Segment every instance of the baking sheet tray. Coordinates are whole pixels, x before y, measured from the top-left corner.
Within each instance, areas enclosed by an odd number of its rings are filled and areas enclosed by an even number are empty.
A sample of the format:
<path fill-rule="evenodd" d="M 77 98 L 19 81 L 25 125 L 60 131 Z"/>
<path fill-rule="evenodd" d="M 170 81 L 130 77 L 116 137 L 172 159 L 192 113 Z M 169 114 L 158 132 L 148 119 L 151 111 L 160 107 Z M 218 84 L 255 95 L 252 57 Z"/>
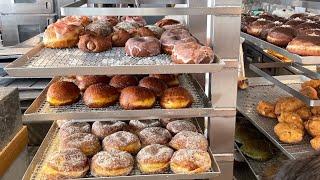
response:
<path fill-rule="evenodd" d="M 157 56 L 140 58 L 136 57 L 130 57 L 126 55 L 123 47 L 113 47 L 111 50 L 99 53 L 86 53 L 77 48 L 59 49 L 53 49 L 45 48 L 42 43 L 24 55 L 5 67 L 5 69 L 10 76 L 23 76 L 27 75 L 31 77 L 48 77 L 71 75 L 83 75 L 128 74 L 143 74 L 188 73 L 196 73 L 215 72 L 219 71 L 224 67 L 225 63 L 221 61 L 216 57 L 216 63 L 208 64 L 173 64 L 169 55 L 161 54 Z"/>
<path fill-rule="evenodd" d="M 80 179 L 86 179 L 90 180 L 97 179 L 113 179 L 117 180 L 134 179 L 138 180 L 142 179 L 151 180 L 174 179 L 209 179 L 217 176 L 221 173 L 218 165 L 213 155 L 211 150 L 208 150 L 212 160 L 212 166 L 210 171 L 208 172 L 197 174 L 175 174 L 168 172 L 163 174 L 145 175 L 141 174 L 137 167 L 134 168 L 131 174 L 127 176 L 109 177 L 93 177 L 89 175 L 85 178 Z M 54 122 L 45 138 L 40 147 L 29 166 L 23 178 L 25 180 L 37 180 L 44 162 L 50 153 L 57 150 L 58 141 L 56 137 L 59 129 L 55 121 Z"/>
<path fill-rule="evenodd" d="M 249 87 L 245 90 L 239 90 L 237 100 L 237 110 L 245 116 L 249 120 L 267 137 L 288 157 L 291 159 L 294 159 L 308 155 L 309 155 L 315 152 L 310 145 L 310 141 L 311 137 L 309 135 L 305 135 L 303 141 L 297 144 L 291 144 L 283 143 L 279 140 L 274 132 L 274 127 L 277 123 L 277 120 L 263 117 L 259 115 L 256 111 L 256 106 L 260 100 L 264 100 L 274 102 L 280 97 L 287 96 L 291 96 L 291 95 L 262 77 L 256 78 L 249 78 Z M 304 78 L 304 76 L 294 75 L 288 76 L 281 76 L 275 77 L 283 83 L 288 85 L 292 87 L 299 86 L 301 82 Z"/>
<path fill-rule="evenodd" d="M 274 51 L 287 57 L 297 63 L 305 65 L 320 64 L 320 56 L 300 56 L 289 52 L 285 49 L 277 46 L 265 41 L 258 38 L 250 35 L 246 33 L 241 32 L 241 37 L 245 38 L 248 41 L 263 49 L 269 49 Z"/>

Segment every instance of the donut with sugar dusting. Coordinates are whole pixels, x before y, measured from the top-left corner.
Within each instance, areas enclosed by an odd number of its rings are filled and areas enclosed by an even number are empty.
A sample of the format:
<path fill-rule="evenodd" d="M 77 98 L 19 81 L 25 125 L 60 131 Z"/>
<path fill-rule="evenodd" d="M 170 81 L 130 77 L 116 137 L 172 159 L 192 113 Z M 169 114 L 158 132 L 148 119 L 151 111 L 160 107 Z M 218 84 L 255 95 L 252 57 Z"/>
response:
<path fill-rule="evenodd" d="M 95 121 L 92 125 L 92 133 L 98 137 L 100 139 L 102 139 L 109 135 L 113 134 L 113 133 L 124 130 L 127 125 L 126 123 L 121 121 L 114 120 L 112 121 Z"/>
<path fill-rule="evenodd" d="M 190 131 L 183 131 L 175 135 L 169 143 L 170 147 L 171 147 L 177 150 L 182 149 L 197 149 L 201 150 L 206 151 L 208 147 L 208 142 L 206 138 L 201 134 L 196 132 Z"/>
<path fill-rule="evenodd" d="M 149 127 L 160 127 L 161 125 L 159 120 L 151 119 L 149 120 L 130 120 L 129 123 L 128 129 L 134 133 L 138 133 L 142 130 Z"/>
<path fill-rule="evenodd" d="M 138 135 L 140 139 L 143 146 L 149 145 L 152 144 L 160 144 L 164 145 L 168 144 L 172 137 L 170 133 L 167 129 L 160 127 L 151 127 L 141 130 L 138 134 Z"/>
<path fill-rule="evenodd" d="M 197 132 L 197 128 L 196 127 L 191 121 L 185 120 L 174 120 L 176 121 L 172 121 L 167 124 L 166 127 L 171 133 L 176 134 L 182 131 L 190 131 Z"/>
<path fill-rule="evenodd" d="M 103 149 L 105 150 L 112 149 L 116 149 L 130 153 L 135 154 L 140 150 L 141 146 L 140 140 L 139 140 L 138 136 L 132 133 L 125 131 L 119 131 L 117 132 L 105 137 L 103 141 Z"/>
<path fill-rule="evenodd" d="M 68 121 L 64 123 L 60 126 L 59 133 L 59 135 L 60 139 L 63 139 L 68 136 L 77 133 L 90 133 L 90 128 L 91 130 L 90 124 L 86 123 L 88 122 L 82 122 Z"/>

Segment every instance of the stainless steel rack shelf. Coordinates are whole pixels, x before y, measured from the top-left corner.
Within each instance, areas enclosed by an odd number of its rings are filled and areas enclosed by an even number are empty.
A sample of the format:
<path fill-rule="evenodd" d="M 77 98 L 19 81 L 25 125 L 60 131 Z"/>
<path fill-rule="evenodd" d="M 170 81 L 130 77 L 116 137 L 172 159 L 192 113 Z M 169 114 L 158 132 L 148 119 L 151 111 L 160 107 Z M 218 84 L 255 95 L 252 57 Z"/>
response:
<path fill-rule="evenodd" d="M 279 97 L 290 96 L 287 92 L 276 86 L 262 77 L 256 78 L 249 78 L 249 85 L 248 89 L 239 91 L 237 101 L 237 110 L 247 118 L 254 125 L 284 153 L 288 157 L 291 159 L 295 159 L 307 155 L 309 155 L 315 152 L 312 148 L 310 144 L 310 136 L 306 135 L 303 140 L 303 141 L 297 144 L 289 144 L 281 142 L 277 137 L 273 130 L 275 125 L 277 124 L 277 120 L 263 117 L 259 115 L 256 111 L 256 106 L 260 100 L 264 100 L 272 102 L 275 102 Z M 292 75 L 288 76 L 282 76 L 274 77 L 284 84 L 291 86 L 300 86 L 301 81 L 304 77 Z"/>
<path fill-rule="evenodd" d="M 163 54 L 152 57 L 139 58 L 126 56 L 123 48 L 113 48 L 111 50 L 100 53 L 87 53 L 83 52 L 77 48 L 61 49 L 49 49 L 40 44 L 23 56 L 5 67 L 6 72 L 11 76 L 25 76 L 26 74 L 30 77 L 40 77 L 72 75 L 81 75 L 130 74 L 152 74 L 175 73 L 196 73 L 217 72 L 223 69 L 225 63 L 216 57 L 215 63 L 209 64 L 174 64 L 171 60 L 170 56 Z"/>

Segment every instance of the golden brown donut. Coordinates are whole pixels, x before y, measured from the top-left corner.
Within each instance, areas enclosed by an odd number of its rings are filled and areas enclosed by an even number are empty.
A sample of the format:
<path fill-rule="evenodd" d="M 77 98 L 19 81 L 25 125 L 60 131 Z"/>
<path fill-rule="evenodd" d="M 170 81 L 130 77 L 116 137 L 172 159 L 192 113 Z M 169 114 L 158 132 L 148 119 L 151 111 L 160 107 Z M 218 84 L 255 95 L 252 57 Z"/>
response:
<path fill-rule="evenodd" d="M 310 135 L 314 137 L 320 136 L 320 118 L 318 117 L 313 117 L 304 123 L 305 127 L 305 128 Z"/>
<path fill-rule="evenodd" d="M 140 87 L 144 87 L 149 89 L 152 90 L 157 97 L 161 97 L 163 94 L 163 93 L 167 88 L 167 86 L 165 82 L 160 79 L 153 77 L 145 77 L 139 81 L 139 85 Z"/>
<path fill-rule="evenodd" d="M 260 100 L 256 108 L 256 109 L 258 113 L 259 114 L 266 117 L 271 118 L 276 118 L 275 109 L 275 104 L 273 104 L 269 102 L 261 100 L 261 102 Z"/>
<path fill-rule="evenodd" d="M 273 29 L 271 28 L 275 28 L 274 27 L 279 25 L 277 24 L 273 22 L 274 23 L 270 23 L 266 25 L 264 29 L 263 28 L 260 34 L 260 38 L 264 40 L 268 39 L 267 38 L 268 33 Z"/>
<path fill-rule="evenodd" d="M 133 168 L 134 162 L 134 161 L 133 157 L 129 153 L 115 149 L 109 149 L 105 151 L 102 151 L 93 156 L 90 167 L 91 169 L 91 174 L 96 177 L 117 176 L 124 176 L 129 175 Z"/>
<path fill-rule="evenodd" d="M 92 125 L 92 134 L 96 135 L 99 139 L 103 139 L 107 136 L 112 134 L 116 132 L 124 130 L 127 124 L 126 123 L 121 121 L 114 120 L 112 121 L 95 121 Z"/>
<path fill-rule="evenodd" d="M 303 121 L 305 121 L 309 119 L 312 115 L 311 110 L 309 107 L 305 106 L 301 108 L 300 107 L 297 111 L 296 109 L 296 113 L 300 116 Z"/>
<path fill-rule="evenodd" d="M 176 20 L 172 19 L 162 19 L 158 21 L 154 24 L 157 26 L 162 27 L 168 25 L 179 24 L 180 22 Z"/>
<path fill-rule="evenodd" d="M 160 103 L 161 107 L 167 109 L 173 109 L 186 108 L 192 105 L 193 101 L 193 97 L 192 96 L 185 88 L 181 87 L 174 87 L 166 90 L 161 98 Z"/>
<path fill-rule="evenodd" d="M 174 151 L 170 148 L 166 146 L 158 144 L 151 144 L 141 149 L 137 155 L 136 159 L 139 168 L 142 173 L 147 174 L 162 173 L 168 170 L 170 164 L 170 160 L 172 156 Z"/>
<path fill-rule="evenodd" d="M 149 127 L 142 130 L 138 133 L 138 135 L 143 146 L 144 146 L 152 144 L 159 144 L 164 145 L 168 144 L 172 137 L 170 133 L 167 129 L 159 127 Z"/>
<path fill-rule="evenodd" d="M 149 119 L 151 120 L 130 120 L 129 123 L 128 129 L 129 131 L 137 134 L 142 130 L 149 127 L 160 127 L 160 125 L 161 125 L 159 121 L 154 119 Z"/>
<path fill-rule="evenodd" d="M 80 91 L 78 87 L 73 83 L 71 82 L 62 81 L 58 81 L 53 83 L 49 86 L 47 93 L 47 101 L 50 105 L 55 106 L 60 106 L 69 105 L 74 103 L 78 101 L 80 97 Z"/>
<path fill-rule="evenodd" d="M 275 114 L 278 115 L 279 115 L 284 112 L 293 112 L 305 106 L 305 103 L 304 103 L 300 100 L 294 97 L 282 97 L 277 100 L 275 107 Z"/>
<path fill-rule="evenodd" d="M 116 88 L 113 87 L 106 84 L 100 83 L 98 84 L 94 84 L 88 87 L 84 93 L 83 96 L 83 100 L 86 105 L 87 106 L 91 108 L 100 108 L 109 106 L 113 105 L 118 101 L 119 97 L 119 93 Z"/>
<path fill-rule="evenodd" d="M 284 47 L 295 37 L 296 37 L 297 34 L 295 29 L 290 27 L 284 26 L 278 26 L 280 27 L 275 27 L 270 30 L 267 36 L 267 41 L 278 46 Z"/>
<path fill-rule="evenodd" d="M 286 49 L 290 52 L 293 53 L 303 56 L 320 56 L 320 37 L 318 36 L 299 36 L 295 38 L 288 44 L 288 45 Z"/>
<path fill-rule="evenodd" d="M 150 90 L 146 88 L 137 86 L 129 86 L 131 87 L 124 88 L 121 92 L 120 98 L 119 99 L 121 107 L 127 110 L 140 109 L 149 109 L 153 107 L 156 101 L 156 98 L 153 92 Z"/>
<path fill-rule="evenodd" d="M 169 122 L 166 126 L 166 127 L 172 134 L 176 134 L 183 131 L 190 131 L 197 132 L 197 128 L 196 127 L 191 121 L 185 120 L 174 120 L 176 121 Z"/>
<path fill-rule="evenodd" d="M 309 86 L 315 89 L 317 89 L 320 85 L 320 79 L 311 79 L 311 80 L 303 82 L 301 85 L 301 89 L 302 88 Z"/>
<path fill-rule="evenodd" d="M 130 35 L 126 30 L 120 29 L 120 30 L 113 32 L 111 36 L 112 44 L 115 47 L 124 47 L 126 42 L 127 42 L 130 37 Z"/>
<path fill-rule="evenodd" d="M 103 139 L 103 149 L 105 150 L 112 149 L 116 149 L 130 153 L 135 154 L 139 151 L 141 147 L 141 143 L 137 135 L 134 134 L 126 131 L 119 131 L 117 132 L 107 136 Z"/>
<path fill-rule="evenodd" d="M 205 151 L 194 149 L 181 149 L 177 151 L 173 154 L 173 155 L 170 162 L 170 167 L 173 172 L 177 174 L 181 173 L 186 174 L 194 174 L 206 172 L 210 170 L 211 166 L 211 159 L 209 153 Z"/>
<path fill-rule="evenodd" d="M 294 124 L 284 122 L 280 122 L 274 127 L 274 131 L 277 136 L 281 142 L 292 144 L 298 143 L 302 141 L 303 139 L 304 134 L 304 130 L 298 127 Z"/>
<path fill-rule="evenodd" d="M 131 86 L 137 86 L 138 84 L 138 80 L 135 76 L 129 75 L 115 75 L 115 77 L 114 75 L 110 81 L 109 85 L 118 89 L 118 91 L 120 91 L 125 88 Z"/>
<path fill-rule="evenodd" d="M 77 133 L 90 133 L 90 128 L 91 130 L 90 124 L 89 124 L 86 122 L 81 122 L 70 121 L 63 123 L 60 127 L 59 131 L 59 135 L 60 139 L 63 139 L 70 135 Z"/>
<path fill-rule="evenodd" d="M 180 83 L 177 75 L 173 74 L 151 74 L 148 76 L 157 78 L 165 82 L 168 86 L 168 87 L 172 87 L 179 86 Z"/>
<path fill-rule="evenodd" d="M 44 177 L 49 177 L 53 179 L 57 179 L 64 178 L 62 179 L 79 178 L 84 177 L 89 169 L 89 166 L 87 157 L 78 149 L 72 148 L 74 149 L 67 149 L 60 151 L 52 153 L 45 162 L 41 172 L 44 173 Z"/>
<path fill-rule="evenodd" d="M 125 51 L 128 56 L 137 57 L 148 57 L 155 56 L 161 53 L 161 46 L 159 41 L 157 38 L 148 36 L 149 37 L 135 37 L 131 38 L 126 42 L 125 47 Z"/>
<path fill-rule="evenodd" d="M 156 35 L 152 32 L 154 31 L 152 31 L 146 27 L 138 27 L 140 28 L 133 29 L 132 28 L 129 32 L 132 38 L 133 37 L 148 37 L 148 36 L 152 37 L 156 37 Z"/>
<path fill-rule="evenodd" d="M 318 137 L 314 137 L 314 138 L 310 140 L 310 145 L 311 143 L 312 148 L 318 151 L 320 150 L 320 136 L 316 136 Z"/>
<path fill-rule="evenodd" d="M 80 90 L 83 91 L 84 91 L 91 85 L 99 83 L 103 83 L 108 84 L 110 80 L 111 79 L 107 76 L 103 75 L 86 75 L 82 76 L 76 76 L 77 83 Z"/>
<path fill-rule="evenodd" d="M 303 130 L 304 129 L 303 122 L 301 118 L 297 113 L 289 112 L 282 112 L 280 116 L 278 116 L 278 122 L 282 122 L 286 123 L 293 124 L 297 127 Z"/>
<path fill-rule="evenodd" d="M 208 142 L 206 138 L 201 134 L 196 132 L 190 131 L 182 131 L 175 135 L 169 143 L 170 147 L 171 147 L 177 150 L 182 149 L 197 149 L 201 150 L 206 151 L 208 147 Z"/>
<path fill-rule="evenodd" d="M 247 26 L 247 33 L 257 37 L 260 37 L 262 30 L 269 24 L 273 22 L 265 19 L 258 19 L 257 21 L 253 22 Z"/>
<path fill-rule="evenodd" d="M 95 135 L 87 133 L 76 133 L 68 136 L 63 139 L 61 139 L 60 144 L 60 149 L 76 148 L 81 150 L 85 155 L 90 157 L 92 156 L 101 150 L 101 146 L 99 140 Z"/>
<path fill-rule="evenodd" d="M 102 52 L 112 48 L 111 36 L 106 36 L 108 37 L 102 36 L 96 36 L 89 34 L 85 34 L 81 36 L 78 44 L 78 48 L 85 52 L 93 52 L 97 53 L 98 52 Z"/>

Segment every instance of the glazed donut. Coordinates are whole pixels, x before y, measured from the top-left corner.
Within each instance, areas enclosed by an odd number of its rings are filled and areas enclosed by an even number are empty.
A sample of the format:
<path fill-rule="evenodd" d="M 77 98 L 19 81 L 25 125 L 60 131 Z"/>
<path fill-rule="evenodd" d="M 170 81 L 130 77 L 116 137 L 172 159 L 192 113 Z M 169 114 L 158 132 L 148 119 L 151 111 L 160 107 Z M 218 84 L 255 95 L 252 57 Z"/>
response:
<path fill-rule="evenodd" d="M 125 122 L 113 120 L 114 121 L 95 121 L 92 125 L 92 134 L 96 135 L 99 139 L 103 139 L 107 136 L 112 134 L 116 132 L 124 130 L 127 124 Z"/>
<path fill-rule="evenodd" d="M 182 37 L 188 37 L 192 36 L 190 32 L 188 30 L 184 29 L 169 29 L 171 30 L 166 30 L 161 36 L 161 38 L 167 37 L 180 35 Z"/>
<path fill-rule="evenodd" d="M 138 85 L 138 81 L 136 77 L 131 75 L 115 75 L 115 77 L 114 75 L 110 81 L 109 85 L 118 89 L 118 91 L 120 91 L 125 88 L 130 86 L 134 86 Z"/>
<path fill-rule="evenodd" d="M 305 21 L 299 18 L 295 18 L 295 19 L 290 20 L 285 23 L 285 25 L 288 25 L 294 28 L 299 25 L 304 23 Z"/>
<path fill-rule="evenodd" d="M 95 36 L 107 37 L 108 36 L 113 32 L 113 26 L 111 24 L 107 23 L 104 21 L 96 21 L 92 23 L 85 27 L 85 33 Z"/>
<path fill-rule="evenodd" d="M 83 76 L 76 76 L 77 84 L 78 86 L 81 91 L 85 91 L 88 87 L 94 84 L 101 83 L 109 84 L 108 83 L 110 82 L 110 78 L 108 76 L 102 75 L 85 75 Z"/>
<path fill-rule="evenodd" d="M 133 37 L 135 38 L 131 38 L 126 42 L 125 47 L 125 51 L 127 55 L 135 57 L 146 57 L 155 56 L 161 53 L 161 47 L 160 43 L 158 39 L 154 37 Z"/>
<path fill-rule="evenodd" d="M 170 160 L 173 154 L 173 150 L 170 148 L 166 146 L 158 144 L 153 144 L 145 147 L 139 151 L 136 158 L 138 166 L 141 172 L 147 174 L 162 173 L 167 171 L 169 167 L 170 163 Z"/>
<path fill-rule="evenodd" d="M 129 153 L 135 154 L 136 153 L 140 150 L 141 146 L 141 144 L 139 138 L 135 134 L 125 131 L 119 131 L 117 132 L 107 136 L 103 139 L 103 149 L 106 150 L 111 149 L 115 149 L 128 152 Z"/>
<path fill-rule="evenodd" d="M 171 74 L 152 74 L 148 76 L 153 77 L 154 77 L 159 79 L 163 81 L 167 84 L 168 87 L 174 87 L 179 86 L 180 83 L 178 78 L 177 75 Z"/>
<path fill-rule="evenodd" d="M 161 27 L 166 30 L 177 29 L 183 29 L 188 30 L 188 28 L 183 24 L 175 24 L 171 25 L 168 25 Z"/>
<path fill-rule="evenodd" d="M 209 153 L 205 151 L 194 149 L 181 149 L 177 151 L 173 154 L 173 155 L 170 162 L 170 167 L 173 172 L 177 174 L 179 173 L 186 174 L 194 174 L 206 172 L 210 170 L 211 166 L 211 159 Z"/>
<path fill-rule="evenodd" d="M 142 16 L 123 16 L 125 17 L 121 17 L 121 20 L 125 22 L 136 23 L 141 27 L 145 26 L 147 24 L 145 20 Z"/>
<path fill-rule="evenodd" d="M 154 24 L 157 25 L 155 26 L 162 27 L 167 25 L 180 24 L 180 22 L 176 20 L 172 19 L 162 19 L 158 21 Z"/>
<path fill-rule="evenodd" d="M 112 46 L 117 47 L 124 47 L 126 42 L 127 42 L 130 37 L 130 34 L 126 31 L 122 29 L 121 29 L 117 31 L 113 33 L 112 32 L 111 38 L 112 42 Z"/>
<path fill-rule="evenodd" d="M 72 148 L 74 149 L 67 149 L 60 151 L 52 153 L 45 162 L 42 171 L 43 172 L 45 177 L 49 179 L 59 179 L 64 178 L 62 179 L 79 178 L 84 177 L 89 169 L 89 166 L 87 157 L 80 150 L 76 149 Z"/>
<path fill-rule="evenodd" d="M 270 31 L 267 36 L 267 41 L 278 46 L 285 47 L 287 46 L 290 41 L 292 41 L 292 39 L 296 37 L 297 34 L 295 29 L 290 27 L 284 26 L 278 26 L 280 27 L 276 27 L 271 30 Z"/>
<path fill-rule="evenodd" d="M 99 84 L 95 84 L 88 87 L 84 93 L 83 96 L 83 100 L 86 106 L 87 106 L 91 108 L 98 108 L 107 107 L 113 105 L 118 101 L 119 97 L 119 93 L 116 88 L 113 87 L 106 84 L 100 83 Z"/>
<path fill-rule="evenodd" d="M 97 21 L 101 21 L 111 24 L 112 26 L 116 26 L 119 22 L 118 17 L 116 16 L 94 16 L 93 18 L 94 22 Z"/>
<path fill-rule="evenodd" d="M 64 123 L 60 126 L 59 133 L 59 135 L 60 139 L 63 139 L 70 135 L 77 133 L 90 133 L 90 129 L 91 129 L 90 125 L 86 122 L 78 122 L 72 121 L 68 121 Z"/>
<path fill-rule="evenodd" d="M 137 86 L 129 86 L 131 87 L 124 88 L 121 92 L 120 99 L 119 99 L 121 107 L 127 110 L 140 109 L 149 109 L 153 107 L 156 101 L 156 98 L 153 92 L 150 90 L 146 88 Z"/>
<path fill-rule="evenodd" d="M 137 134 L 142 130 L 149 127 L 160 127 L 161 124 L 160 123 L 158 120 L 154 120 L 150 119 L 152 120 L 130 120 L 129 123 L 129 127 L 128 125 L 129 130 L 133 132 L 133 133 L 137 133 Z"/>
<path fill-rule="evenodd" d="M 139 81 L 139 85 L 140 87 L 144 87 L 149 89 L 152 90 L 157 97 L 161 97 L 163 94 L 163 93 L 167 88 L 167 84 L 163 81 L 157 78 L 153 77 L 145 77 Z"/>
<path fill-rule="evenodd" d="M 169 131 L 166 129 L 159 127 L 149 127 L 142 130 L 138 133 L 138 135 L 143 146 L 144 146 L 152 144 L 159 144 L 164 145 L 168 144 L 172 137 Z"/>
<path fill-rule="evenodd" d="M 62 81 L 58 81 L 53 83 L 49 86 L 47 93 L 47 101 L 50 105 L 55 106 L 60 106 L 69 105 L 74 103 L 78 101 L 80 97 L 80 91 L 78 87 L 73 83 L 71 82 Z"/>
<path fill-rule="evenodd" d="M 192 96 L 185 88 L 181 87 L 174 87 L 172 88 L 166 89 L 162 97 L 161 96 L 160 104 L 162 108 L 169 109 L 173 109 L 186 108 L 192 105 L 193 101 L 193 97 Z"/>
<path fill-rule="evenodd" d="M 89 17 L 87 16 L 67 16 L 65 17 L 60 19 L 56 22 L 60 22 L 60 21 L 68 24 L 69 25 L 84 26 L 84 27 L 91 23 L 91 21 Z"/>
<path fill-rule="evenodd" d="M 165 31 L 162 35 L 160 39 L 161 44 L 162 48 L 163 51 L 167 54 L 171 55 L 174 47 L 179 44 L 191 42 L 197 43 L 197 40 L 189 34 L 184 33 L 175 35 L 165 35 L 171 33 L 165 33 L 168 31 Z M 178 29 L 176 30 L 180 30 L 182 29 Z"/>
<path fill-rule="evenodd" d="M 138 28 L 140 26 L 136 23 L 130 22 L 120 22 L 115 26 L 113 27 L 114 31 L 117 31 L 121 29 L 126 31 L 128 32 L 132 29 Z"/>
<path fill-rule="evenodd" d="M 320 29 L 308 29 L 306 30 L 300 30 L 298 36 L 320 36 Z"/>
<path fill-rule="evenodd" d="M 169 143 L 170 147 L 171 147 L 177 150 L 182 149 L 198 149 L 204 151 L 206 151 L 208 147 L 208 142 L 206 138 L 201 134 L 196 132 L 190 131 L 182 131 L 175 135 Z"/>
<path fill-rule="evenodd" d="M 191 121 L 185 120 L 174 120 L 176 121 L 172 121 L 167 124 L 166 127 L 172 134 L 176 134 L 183 131 L 190 131 L 197 132 L 197 128 L 196 127 Z"/>
<path fill-rule="evenodd" d="M 126 152 L 115 149 L 109 149 L 106 151 L 102 151 L 93 156 L 90 167 L 91 169 L 91 174 L 96 177 L 103 177 L 110 176 L 108 177 L 119 176 L 124 176 L 129 175 L 133 168 L 134 162 L 132 155 Z"/>
<path fill-rule="evenodd" d="M 261 33 L 262 30 L 266 28 L 265 27 L 269 24 L 273 22 L 265 19 L 258 19 L 257 21 L 253 22 L 252 23 L 248 25 L 247 29 L 247 33 L 254 36 L 259 37 L 260 37 Z"/>
<path fill-rule="evenodd" d="M 146 27 L 138 27 L 140 28 L 132 29 L 130 30 L 129 33 L 131 36 L 132 37 L 156 37 L 156 35 L 152 32 L 154 31 L 152 31 Z"/>
<path fill-rule="evenodd" d="M 76 148 L 81 150 L 85 155 L 90 157 L 92 156 L 101 150 L 101 146 L 99 140 L 95 135 L 88 133 L 74 133 L 60 140 L 60 149 Z"/>
<path fill-rule="evenodd" d="M 290 52 L 293 53 L 303 56 L 320 56 L 320 37 L 318 36 L 299 36 L 295 38 L 290 42 L 289 43 L 286 49 Z"/>
<path fill-rule="evenodd" d="M 153 25 L 149 25 L 145 26 L 145 27 L 152 31 L 157 38 L 160 39 L 161 36 L 165 30 L 163 28 Z"/>

